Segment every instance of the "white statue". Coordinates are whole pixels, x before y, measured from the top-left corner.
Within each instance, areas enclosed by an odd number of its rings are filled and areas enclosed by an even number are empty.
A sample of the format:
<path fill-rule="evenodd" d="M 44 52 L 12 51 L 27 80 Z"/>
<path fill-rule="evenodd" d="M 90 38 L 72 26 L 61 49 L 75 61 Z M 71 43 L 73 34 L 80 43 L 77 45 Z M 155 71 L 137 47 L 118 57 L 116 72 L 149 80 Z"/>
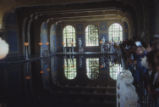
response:
<path fill-rule="evenodd" d="M 81 38 L 78 39 L 79 45 L 79 52 L 83 52 L 83 51 L 82 44 L 83 46 L 82 39 Z"/>
<path fill-rule="evenodd" d="M 118 74 L 117 83 L 117 87 L 118 101 L 120 105 L 120 107 L 137 107 L 138 96 L 136 92 L 136 90 L 132 83 L 133 83 L 133 79 L 134 80 L 131 72 L 127 70 Z"/>
<path fill-rule="evenodd" d="M 0 38 L 0 59 L 3 59 L 8 55 L 9 51 L 9 46 L 5 41 Z"/>
<path fill-rule="evenodd" d="M 102 44 L 105 44 L 106 40 L 103 36 L 102 40 Z"/>
<path fill-rule="evenodd" d="M 82 46 L 82 42 L 81 38 L 78 39 L 79 43 L 79 47 L 81 48 Z"/>

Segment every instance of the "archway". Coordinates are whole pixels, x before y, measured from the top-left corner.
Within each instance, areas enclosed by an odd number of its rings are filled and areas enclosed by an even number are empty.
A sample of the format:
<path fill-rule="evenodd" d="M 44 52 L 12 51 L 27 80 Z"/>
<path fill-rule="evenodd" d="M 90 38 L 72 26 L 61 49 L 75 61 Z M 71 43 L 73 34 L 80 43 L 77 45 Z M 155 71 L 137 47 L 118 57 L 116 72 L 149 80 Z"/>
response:
<path fill-rule="evenodd" d="M 109 41 L 111 42 L 115 42 L 115 43 L 123 41 L 123 30 L 122 26 L 118 23 L 113 23 L 115 24 L 110 25 L 108 32 L 109 32 Z"/>
<path fill-rule="evenodd" d="M 49 47 L 48 36 L 47 27 L 47 23 L 43 22 L 41 26 L 41 35 L 40 33 L 41 42 L 38 44 L 41 46 L 40 51 L 41 51 L 40 54 L 41 57 L 48 56 L 49 54 Z"/>

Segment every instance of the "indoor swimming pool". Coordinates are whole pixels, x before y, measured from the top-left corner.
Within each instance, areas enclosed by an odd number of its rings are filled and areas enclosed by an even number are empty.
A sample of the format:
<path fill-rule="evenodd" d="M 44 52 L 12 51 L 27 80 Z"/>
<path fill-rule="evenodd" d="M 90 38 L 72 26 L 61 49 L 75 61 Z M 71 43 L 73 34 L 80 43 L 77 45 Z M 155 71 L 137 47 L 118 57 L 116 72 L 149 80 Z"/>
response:
<path fill-rule="evenodd" d="M 57 105 L 57 107 L 61 105 L 69 105 L 72 107 L 75 103 L 80 105 L 81 100 L 85 105 L 99 105 L 103 106 L 105 105 L 116 106 L 116 84 L 117 74 L 124 69 L 124 65 L 121 58 L 117 56 L 113 55 L 55 55 L 57 56 L 50 57 L 43 59 L 21 63 L 16 62 L 8 64 L 1 64 L 1 70 L 0 81 L 1 89 L 0 93 L 2 97 L 2 104 L 7 106 L 3 107 L 15 107 L 12 105 L 16 105 L 16 107 L 34 106 L 35 107 L 45 105 L 50 105 L 53 103 Z"/>

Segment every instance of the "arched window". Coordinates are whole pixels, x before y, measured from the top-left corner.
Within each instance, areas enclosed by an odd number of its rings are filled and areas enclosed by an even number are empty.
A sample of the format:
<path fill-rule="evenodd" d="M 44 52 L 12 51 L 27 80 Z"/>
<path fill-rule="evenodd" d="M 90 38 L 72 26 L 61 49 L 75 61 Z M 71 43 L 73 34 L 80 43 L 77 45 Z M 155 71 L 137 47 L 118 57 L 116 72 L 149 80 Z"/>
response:
<path fill-rule="evenodd" d="M 70 80 L 71 80 L 75 79 L 77 75 L 77 71 L 76 60 L 74 57 L 73 59 L 69 58 L 70 59 L 65 58 L 64 61 L 64 73 L 66 78 Z"/>
<path fill-rule="evenodd" d="M 112 42 L 119 42 L 123 41 L 123 30 L 121 25 L 117 23 L 112 24 L 109 28 L 109 41 Z"/>
<path fill-rule="evenodd" d="M 75 28 L 73 26 L 69 25 L 67 26 L 63 29 L 63 43 L 64 47 L 73 47 L 71 46 L 75 47 L 76 45 L 76 37 Z"/>
<path fill-rule="evenodd" d="M 120 64 L 115 64 L 109 63 L 109 73 L 110 77 L 114 80 L 117 80 L 117 77 L 120 72 L 122 72 L 123 69 Z"/>
<path fill-rule="evenodd" d="M 85 38 L 86 42 L 86 46 L 99 46 L 98 32 L 98 28 L 94 25 L 89 25 L 86 27 L 85 34 L 86 35 Z"/>
<path fill-rule="evenodd" d="M 88 78 L 93 80 L 98 78 L 99 74 L 99 58 L 87 58 L 86 60 L 86 64 L 87 76 Z"/>

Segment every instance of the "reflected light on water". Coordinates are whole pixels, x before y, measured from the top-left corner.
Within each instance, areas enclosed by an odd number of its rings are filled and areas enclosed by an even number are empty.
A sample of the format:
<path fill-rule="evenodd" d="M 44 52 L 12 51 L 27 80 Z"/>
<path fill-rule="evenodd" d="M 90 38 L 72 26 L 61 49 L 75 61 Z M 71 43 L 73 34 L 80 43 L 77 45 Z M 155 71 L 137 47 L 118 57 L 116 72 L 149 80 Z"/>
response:
<path fill-rule="evenodd" d="M 31 78 L 31 76 L 25 76 L 26 81 L 27 80 L 30 80 Z"/>
<path fill-rule="evenodd" d="M 44 71 L 42 70 L 41 69 L 40 74 L 44 74 Z"/>
<path fill-rule="evenodd" d="M 110 76 L 113 80 L 117 80 L 117 77 L 119 73 L 123 71 L 123 69 L 120 64 L 112 64 L 110 61 L 109 66 L 109 70 Z"/>
<path fill-rule="evenodd" d="M 94 80 L 98 78 L 99 74 L 99 58 L 88 58 L 86 59 L 86 63 L 87 69 L 86 67 L 87 71 L 87 77 L 90 79 Z"/>
<path fill-rule="evenodd" d="M 76 63 L 77 63 L 75 58 L 72 59 L 68 58 L 70 59 L 65 58 L 64 61 L 64 73 L 66 78 L 70 80 L 72 80 L 76 78 L 77 74 L 77 68 Z"/>

